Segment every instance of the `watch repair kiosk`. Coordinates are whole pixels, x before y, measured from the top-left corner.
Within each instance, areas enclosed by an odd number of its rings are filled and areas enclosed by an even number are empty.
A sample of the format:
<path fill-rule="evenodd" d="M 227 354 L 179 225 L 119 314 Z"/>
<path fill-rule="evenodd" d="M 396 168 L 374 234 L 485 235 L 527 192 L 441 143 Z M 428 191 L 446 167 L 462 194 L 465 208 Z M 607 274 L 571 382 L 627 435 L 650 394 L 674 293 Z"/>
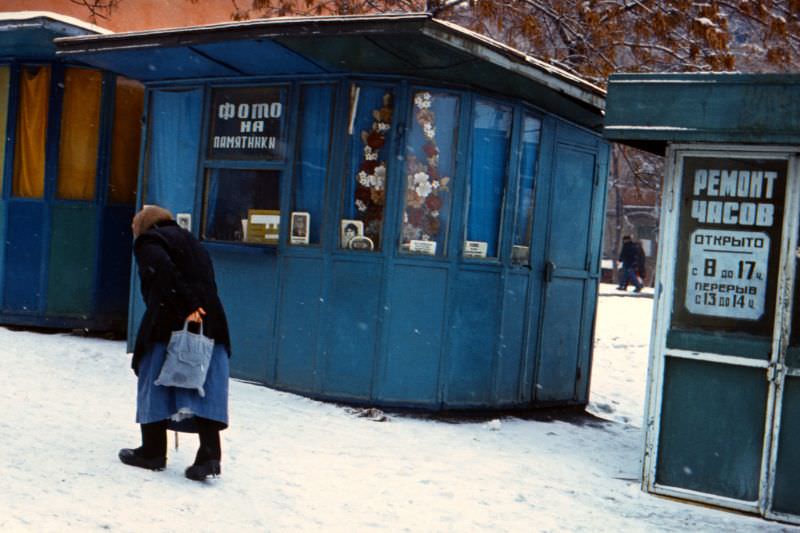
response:
<path fill-rule="evenodd" d="M 57 37 L 102 34 L 108 31 L 69 17 L 43 12 L 0 12 L 0 271 L 0 324 L 26 326 L 125 331 L 127 321 L 131 247 L 130 222 L 135 203 L 143 98 L 142 84 L 57 56 L 53 40 Z"/>
<path fill-rule="evenodd" d="M 643 483 L 647 491 L 761 514 L 770 518 L 800 523 L 800 315 L 798 274 L 800 193 L 799 159 L 800 149 L 800 75 L 747 75 L 733 74 L 617 75 L 610 79 L 605 137 L 666 155 L 657 286 L 650 354 Z"/>
<path fill-rule="evenodd" d="M 164 30 L 56 40 L 60 55 L 137 79 L 146 85 L 145 142 L 140 179 L 140 202 L 164 205 L 202 240 L 213 257 L 222 299 L 228 313 L 232 339 L 232 371 L 234 376 L 318 398 L 370 405 L 414 407 L 428 410 L 522 408 L 534 405 L 583 405 L 587 403 L 609 149 L 601 134 L 605 91 L 563 71 L 464 29 L 423 14 L 402 15 L 273 19 Z M 134 336 L 143 305 L 134 275 L 129 339 Z"/>

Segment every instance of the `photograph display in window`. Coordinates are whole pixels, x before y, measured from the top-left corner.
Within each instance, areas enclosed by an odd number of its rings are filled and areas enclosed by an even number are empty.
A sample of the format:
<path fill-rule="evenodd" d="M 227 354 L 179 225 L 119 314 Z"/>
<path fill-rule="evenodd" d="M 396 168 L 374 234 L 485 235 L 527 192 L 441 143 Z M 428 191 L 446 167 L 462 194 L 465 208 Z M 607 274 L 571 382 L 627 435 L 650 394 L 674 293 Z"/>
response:
<path fill-rule="evenodd" d="M 450 199 L 450 185 L 451 179 L 448 174 L 454 170 L 454 163 L 451 162 L 455 135 L 454 131 L 457 112 L 457 99 L 449 96 L 437 96 L 427 91 L 420 91 L 414 94 L 413 109 L 415 123 L 410 129 L 407 146 L 406 163 L 406 181 L 401 236 L 401 248 L 406 251 L 435 255 L 438 243 L 439 253 L 443 253 Z M 443 155 L 437 140 L 437 133 L 441 133 L 445 140 L 449 139 L 450 143 L 444 142 L 450 166 L 443 165 L 441 159 Z M 450 128 L 436 126 L 437 114 L 441 117 L 449 117 L 453 121 Z M 432 245 L 422 246 L 417 241 L 429 241 Z"/>
<path fill-rule="evenodd" d="M 280 172 L 272 170 L 230 169 L 210 169 L 208 172 L 205 193 L 205 203 L 203 233 L 204 238 L 211 240 L 245 242 L 259 244 L 277 244 L 280 214 L 279 195 Z"/>
<path fill-rule="evenodd" d="M 208 157 L 212 159 L 257 160 L 274 160 L 283 159 L 285 152 L 285 112 L 286 90 L 281 87 L 266 87 L 236 88 L 221 88 L 213 90 L 212 117 L 208 147 Z"/>

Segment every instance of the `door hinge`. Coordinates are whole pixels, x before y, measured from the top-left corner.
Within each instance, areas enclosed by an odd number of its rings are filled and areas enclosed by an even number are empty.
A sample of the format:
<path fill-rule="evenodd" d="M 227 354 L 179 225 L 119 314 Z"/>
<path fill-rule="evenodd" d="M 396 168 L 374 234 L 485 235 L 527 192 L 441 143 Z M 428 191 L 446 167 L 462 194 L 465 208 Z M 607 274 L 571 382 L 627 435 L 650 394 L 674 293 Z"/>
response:
<path fill-rule="evenodd" d="M 556 265 L 550 261 L 545 261 L 544 281 L 548 283 L 552 282 L 553 275 L 556 269 Z"/>
<path fill-rule="evenodd" d="M 767 377 L 768 381 L 778 384 L 781 380 L 785 372 L 785 368 L 783 364 L 779 363 L 770 363 L 767 369 Z"/>

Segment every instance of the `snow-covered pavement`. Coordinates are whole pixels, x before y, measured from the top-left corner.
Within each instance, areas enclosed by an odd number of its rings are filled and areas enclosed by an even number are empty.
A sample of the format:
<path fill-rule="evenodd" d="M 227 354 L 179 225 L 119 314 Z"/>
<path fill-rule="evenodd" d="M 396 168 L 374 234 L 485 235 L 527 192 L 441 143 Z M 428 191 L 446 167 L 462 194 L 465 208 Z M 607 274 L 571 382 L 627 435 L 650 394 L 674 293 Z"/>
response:
<path fill-rule="evenodd" d="M 383 423 L 359 416 L 352 410 L 237 381 L 231 385 L 231 428 L 223 433 L 223 476 L 201 484 L 183 478 L 183 469 L 192 461 L 196 446 L 195 436 L 182 435 L 176 452 L 172 432 L 167 470 L 152 472 L 128 467 L 117 461 L 117 449 L 138 445 L 138 427 L 134 424 L 135 384 L 124 342 L 0 329 L 0 468 L 0 531 L 362 531 L 515 531 L 526 532 L 554 531 L 780 531 L 794 528 L 752 517 L 656 497 L 639 490 L 641 423 L 652 298 L 600 296 L 590 412 L 601 418 L 547 421 L 509 417 L 498 420 L 443 421 L 390 414 Z"/>

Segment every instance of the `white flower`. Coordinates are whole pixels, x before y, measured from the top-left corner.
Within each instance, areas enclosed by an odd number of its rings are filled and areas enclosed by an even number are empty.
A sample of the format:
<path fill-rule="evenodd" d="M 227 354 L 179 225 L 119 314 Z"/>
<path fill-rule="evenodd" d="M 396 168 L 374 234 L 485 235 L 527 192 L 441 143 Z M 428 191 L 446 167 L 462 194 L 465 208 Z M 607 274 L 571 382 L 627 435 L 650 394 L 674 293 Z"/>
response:
<path fill-rule="evenodd" d="M 419 183 L 415 189 L 416 193 L 422 198 L 426 197 L 432 192 L 432 188 L 429 182 L 425 181 L 426 182 Z"/>
<path fill-rule="evenodd" d="M 428 109 L 431 105 L 431 94 L 428 92 L 421 92 L 423 93 L 418 93 L 415 97 L 414 101 L 416 106 L 420 109 Z"/>
<path fill-rule="evenodd" d="M 439 212 L 438 210 L 434 210 L 430 212 L 430 213 L 432 217 L 438 217 L 440 213 Z"/>
<path fill-rule="evenodd" d="M 423 172 L 418 172 L 414 174 L 414 181 L 415 185 L 419 185 L 423 183 L 428 183 L 429 181 L 429 176 L 427 173 Z"/>
<path fill-rule="evenodd" d="M 378 152 L 373 152 L 371 149 L 368 153 L 366 149 L 365 151 L 364 158 L 369 161 L 370 160 L 377 160 L 379 155 Z"/>
<path fill-rule="evenodd" d="M 390 129 L 390 125 L 386 123 L 382 122 L 377 122 L 373 124 L 373 128 L 375 131 L 382 132 L 388 131 Z"/>
<path fill-rule="evenodd" d="M 431 140 L 433 140 L 435 136 L 436 131 L 434 126 L 431 123 L 427 122 L 423 124 L 423 132 L 426 137 Z"/>
<path fill-rule="evenodd" d="M 370 185 L 370 176 L 364 171 L 360 171 L 357 176 L 358 177 L 358 181 L 360 185 L 367 187 Z"/>
<path fill-rule="evenodd" d="M 358 199 L 355 202 L 356 208 L 360 211 L 366 211 L 367 207 L 365 203 L 362 200 Z"/>

